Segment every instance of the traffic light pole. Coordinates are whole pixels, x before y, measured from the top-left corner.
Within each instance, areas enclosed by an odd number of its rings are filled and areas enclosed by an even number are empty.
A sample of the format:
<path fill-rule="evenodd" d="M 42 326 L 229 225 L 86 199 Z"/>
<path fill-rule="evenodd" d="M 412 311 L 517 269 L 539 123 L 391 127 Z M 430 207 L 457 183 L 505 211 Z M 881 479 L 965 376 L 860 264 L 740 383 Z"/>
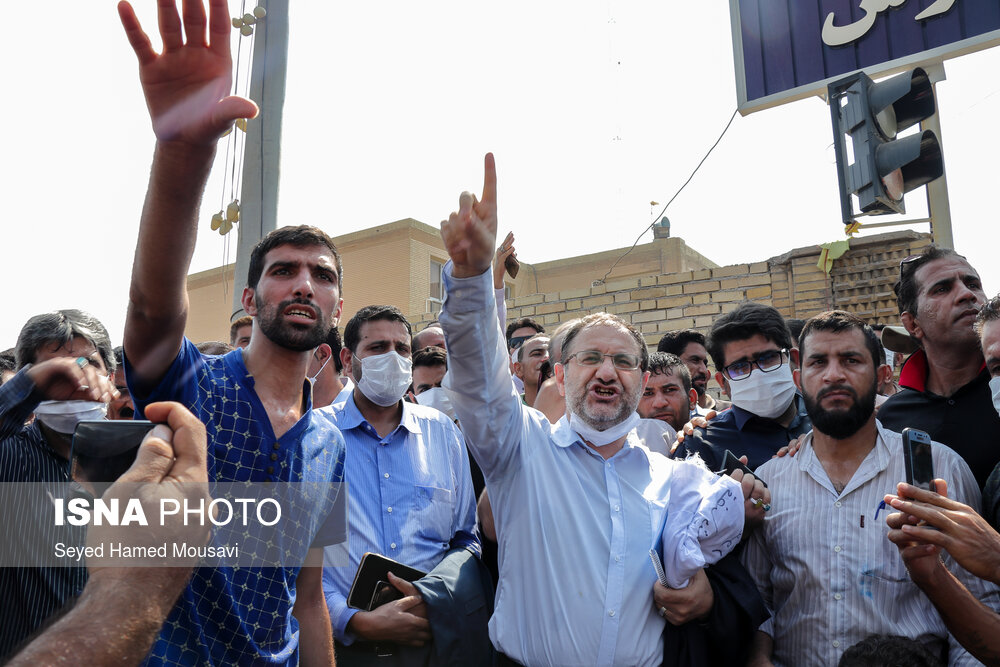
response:
<path fill-rule="evenodd" d="M 946 173 L 946 169 L 942 165 L 942 176 L 926 185 L 926 191 L 932 236 L 935 244 L 939 247 L 953 249 L 954 247 Z M 921 122 L 921 131 L 930 130 L 935 133 L 942 148 L 942 154 L 944 154 L 942 132 L 940 124 L 940 110 Z M 946 79 L 943 62 L 924 67 L 931 81 L 931 87 L 937 100 L 936 83 Z"/>

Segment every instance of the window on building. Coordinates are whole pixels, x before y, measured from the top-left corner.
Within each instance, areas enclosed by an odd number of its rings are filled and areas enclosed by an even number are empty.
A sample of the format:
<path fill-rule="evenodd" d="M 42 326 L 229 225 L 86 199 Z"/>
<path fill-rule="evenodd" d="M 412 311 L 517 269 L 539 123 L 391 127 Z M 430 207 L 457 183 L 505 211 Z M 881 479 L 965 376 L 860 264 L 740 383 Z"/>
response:
<path fill-rule="evenodd" d="M 443 302 L 444 292 L 444 287 L 442 278 L 444 266 L 442 262 L 431 259 L 430 264 L 429 280 L 430 284 L 427 312 L 438 312 Z"/>

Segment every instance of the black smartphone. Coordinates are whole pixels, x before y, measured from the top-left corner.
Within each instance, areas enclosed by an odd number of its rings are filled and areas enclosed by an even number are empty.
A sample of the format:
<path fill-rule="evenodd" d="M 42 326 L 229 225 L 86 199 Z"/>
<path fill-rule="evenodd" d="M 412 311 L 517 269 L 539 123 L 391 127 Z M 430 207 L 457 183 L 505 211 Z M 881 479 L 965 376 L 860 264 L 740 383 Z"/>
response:
<path fill-rule="evenodd" d="M 723 465 L 723 470 L 717 472 L 718 475 L 730 475 L 736 470 L 741 470 L 746 474 L 751 474 L 762 483 L 765 488 L 767 488 L 767 483 L 738 459 L 731 451 L 726 449 Z"/>
<path fill-rule="evenodd" d="M 902 431 L 906 482 L 911 485 L 926 490 L 934 491 L 933 479 L 934 475 L 932 455 L 931 438 L 927 433 L 917 429 L 906 428 Z"/>
<path fill-rule="evenodd" d="M 134 462 L 140 445 L 147 434 L 155 425 L 152 421 L 141 420 L 90 420 L 79 422 L 75 430 L 71 447 L 71 457 L 74 479 L 99 484 L 109 484 L 115 482 Z"/>

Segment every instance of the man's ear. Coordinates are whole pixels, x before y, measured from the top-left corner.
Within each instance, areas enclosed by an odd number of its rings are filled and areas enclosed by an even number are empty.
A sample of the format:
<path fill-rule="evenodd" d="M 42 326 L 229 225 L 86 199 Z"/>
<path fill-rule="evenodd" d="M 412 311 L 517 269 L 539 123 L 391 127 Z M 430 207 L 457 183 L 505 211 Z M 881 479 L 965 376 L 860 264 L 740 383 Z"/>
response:
<path fill-rule="evenodd" d="M 648 370 L 644 372 L 641 382 L 640 390 L 639 394 L 640 398 L 644 392 L 649 379 L 651 375 L 651 371 Z"/>
<path fill-rule="evenodd" d="M 698 396 L 697 391 L 693 388 L 688 391 L 689 399 L 689 411 L 698 405 Z"/>
<path fill-rule="evenodd" d="M 348 376 L 353 377 L 353 371 L 352 364 L 353 356 L 349 348 L 343 346 L 340 352 L 340 357 L 343 368 L 343 373 Z"/>
<path fill-rule="evenodd" d="M 800 351 L 798 347 L 794 347 L 789 350 L 790 361 L 794 366 L 799 367 L 800 365 Z"/>
<path fill-rule="evenodd" d="M 715 377 L 717 384 L 721 387 L 725 394 L 731 398 L 730 388 L 728 382 L 723 373 L 719 372 L 716 372 Z"/>
<path fill-rule="evenodd" d="M 241 301 L 244 310 L 249 316 L 257 316 L 257 310 L 254 301 L 254 292 L 253 288 L 245 287 L 242 294 Z"/>
<path fill-rule="evenodd" d="M 310 376 L 319 371 L 332 355 L 332 348 L 326 343 L 322 343 L 313 350 L 313 358 L 310 363 L 308 373 Z"/>
<path fill-rule="evenodd" d="M 909 311 L 904 311 L 900 317 L 901 322 L 909 334 L 919 341 L 921 341 L 923 337 L 922 329 L 916 317 Z"/>
<path fill-rule="evenodd" d="M 513 365 L 513 371 L 514 375 L 520 379 L 524 380 L 524 366 L 519 362 L 515 362 Z"/>
<path fill-rule="evenodd" d="M 877 369 L 877 382 L 879 386 L 888 382 L 893 379 L 893 368 L 887 364 L 882 364 Z"/>
<path fill-rule="evenodd" d="M 795 385 L 800 391 L 802 390 L 801 383 L 801 371 L 799 368 L 795 368 L 792 372 L 793 380 Z"/>
<path fill-rule="evenodd" d="M 553 367 L 553 371 L 558 391 L 561 397 L 565 398 L 566 393 L 565 390 L 565 369 L 563 363 L 556 363 Z"/>
<path fill-rule="evenodd" d="M 342 315 L 343 303 L 343 299 L 340 299 L 333 317 L 333 326 L 338 326 Z"/>

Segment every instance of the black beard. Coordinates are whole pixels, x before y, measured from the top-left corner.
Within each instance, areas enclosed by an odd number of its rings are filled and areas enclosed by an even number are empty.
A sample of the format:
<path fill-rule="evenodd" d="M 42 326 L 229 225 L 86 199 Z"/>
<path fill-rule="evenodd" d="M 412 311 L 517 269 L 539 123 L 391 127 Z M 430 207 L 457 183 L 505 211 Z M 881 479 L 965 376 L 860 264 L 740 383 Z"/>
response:
<path fill-rule="evenodd" d="M 803 391 L 803 397 L 807 412 L 814 428 L 818 431 L 837 440 L 843 440 L 852 436 L 859 431 L 864 424 L 868 422 L 875 409 L 875 398 L 877 386 L 874 381 L 870 390 L 863 396 L 859 398 L 856 392 L 852 388 L 845 386 L 832 387 L 822 390 L 814 397 Z M 848 390 L 855 399 L 853 404 L 849 409 L 832 411 L 821 408 L 819 402 L 823 395 L 834 390 Z"/>
<path fill-rule="evenodd" d="M 295 299 L 281 302 L 275 308 L 262 303 L 259 297 L 255 294 L 254 298 L 258 313 L 258 324 L 263 334 L 271 341 L 280 347 L 299 352 L 311 350 L 327 340 L 332 324 L 324 322 L 323 314 L 321 310 L 308 300 L 302 299 Z M 294 304 L 307 305 L 319 315 L 313 326 L 304 329 L 284 323 L 279 313 L 283 313 L 287 308 Z"/>

